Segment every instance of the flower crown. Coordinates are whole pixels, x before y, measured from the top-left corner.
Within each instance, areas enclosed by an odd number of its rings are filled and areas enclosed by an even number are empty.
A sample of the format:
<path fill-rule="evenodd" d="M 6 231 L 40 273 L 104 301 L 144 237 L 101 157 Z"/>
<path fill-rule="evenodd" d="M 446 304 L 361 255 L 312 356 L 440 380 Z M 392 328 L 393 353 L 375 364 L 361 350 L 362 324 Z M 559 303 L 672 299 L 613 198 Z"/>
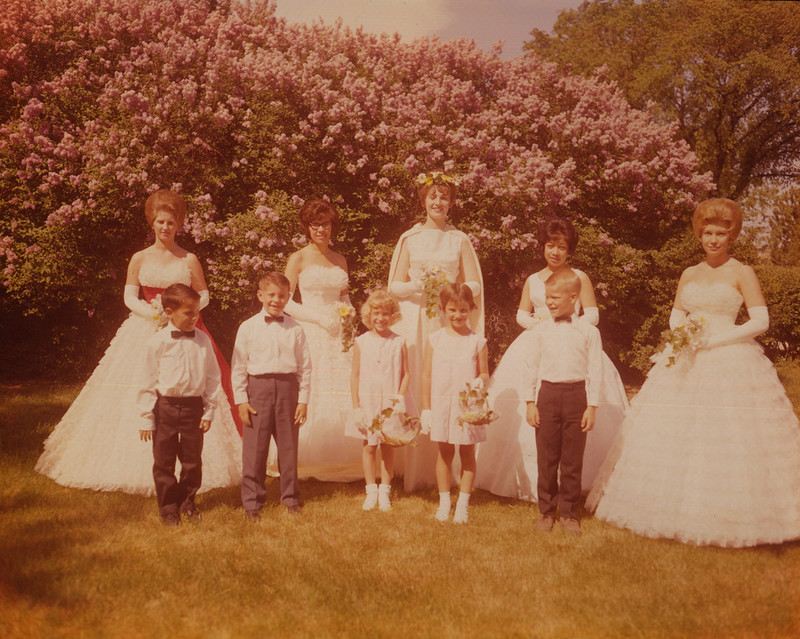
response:
<path fill-rule="evenodd" d="M 420 173 L 415 180 L 416 184 L 420 186 L 431 186 L 434 184 L 444 184 L 451 185 L 456 187 L 460 185 L 458 179 L 443 172 L 438 171 L 434 171 L 429 173 Z"/>

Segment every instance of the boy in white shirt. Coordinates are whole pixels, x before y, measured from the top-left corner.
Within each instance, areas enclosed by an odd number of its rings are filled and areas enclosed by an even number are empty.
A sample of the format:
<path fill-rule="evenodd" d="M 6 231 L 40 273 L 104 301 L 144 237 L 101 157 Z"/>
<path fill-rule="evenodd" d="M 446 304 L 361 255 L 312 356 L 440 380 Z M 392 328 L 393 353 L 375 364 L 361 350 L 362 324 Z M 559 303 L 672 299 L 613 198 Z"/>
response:
<path fill-rule="evenodd" d="M 195 496 L 202 483 L 202 453 L 204 433 L 208 431 L 216 408 L 215 396 L 220 386 L 220 373 L 210 338 L 195 327 L 199 317 L 200 295 L 190 287 L 180 283 L 169 286 L 161 295 L 161 303 L 169 320 L 167 327 L 155 333 L 145 344 L 144 374 L 138 399 L 143 424 L 140 430 L 140 440 L 153 442 L 154 465 L 153 472 L 160 515 L 165 525 L 179 526 L 181 511 L 191 522 L 199 521 L 200 515 L 195 505 Z M 175 478 L 176 458 L 181 460 L 180 479 Z"/>
<path fill-rule="evenodd" d="M 572 269 L 562 269 L 551 275 L 545 283 L 547 305 L 551 314 L 551 321 L 542 322 L 532 330 L 532 350 L 528 365 L 527 422 L 536 429 L 537 464 L 538 468 L 537 496 L 541 516 L 534 527 L 547 533 L 552 529 L 557 512 L 564 530 L 569 534 L 581 535 L 578 506 L 581 493 L 581 476 L 587 432 L 593 428 L 602 375 L 602 342 L 597 328 L 579 319 L 575 309 L 581 285 L 578 275 Z"/>
<path fill-rule="evenodd" d="M 243 424 L 243 473 L 241 490 L 243 507 L 248 520 L 258 520 L 265 501 L 266 468 L 270 439 L 274 436 L 278 454 L 281 500 L 290 513 L 299 513 L 301 509 L 297 470 L 298 448 L 298 429 L 305 421 L 310 385 L 311 363 L 305 336 L 301 325 L 282 313 L 289 299 L 290 282 L 282 273 L 268 272 L 259 279 L 257 296 L 263 307 L 261 311 L 241 324 L 237 333 L 232 360 L 232 383 L 234 396 Z"/>

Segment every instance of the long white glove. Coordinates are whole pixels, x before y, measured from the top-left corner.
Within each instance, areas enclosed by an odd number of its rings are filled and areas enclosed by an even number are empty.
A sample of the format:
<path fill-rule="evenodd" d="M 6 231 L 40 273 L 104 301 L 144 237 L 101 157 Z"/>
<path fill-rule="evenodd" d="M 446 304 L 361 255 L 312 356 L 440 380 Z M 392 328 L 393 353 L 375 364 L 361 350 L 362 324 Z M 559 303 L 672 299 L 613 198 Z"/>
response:
<path fill-rule="evenodd" d="M 672 309 L 669 319 L 669 324 L 670 330 L 675 330 L 676 328 L 685 324 L 687 317 L 687 312 L 673 308 Z"/>
<path fill-rule="evenodd" d="M 752 339 L 766 331 L 769 326 L 769 320 L 768 311 L 766 306 L 748 307 L 748 312 L 750 319 L 746 322 L 731 329 L 709 337 L 705 345 L 709 348 L 717 346 L 746 341 Z"/>
<path fill-rule="evenodd" d="M 124 304 L 136 315 L 148 319 L 154 319 L 155 311 L 154 307 L 144 300 L 139 298 L 139 286 L 135 285 L 126 285 L 124 288 Z"/>
<path fill-rule="evenodd" d="M 424 434 L 429 435 L 431 431 L 431 409 L 423 409 L 420 414 L 421 429 L 421 433 Z"/>
<path fill-rule="evenodd" d="M 531 329 L 536 326 L 540 322 L 535 317 L 528 312 L 518 308 L 516 315 L 516 321 L 522 328 L 526 329 Z"/>
<path fill-rule="evenodd" d="M 210 301 L 209 291 L 207 289 L 202 291 L 198 291 L 200 298 L 199 311 L 205 308 L 209 305 Z"/>
<path fill-rule="evenodd" d="M 305 308 L 302 304 L 298 303 L 290 299 L 285 308 L 285 312 L 289 314 L 293 319 L 310 322 L 322 327 L 330 333 L 334 333 L 338 327 L 338 323 L 332 313 L 319 312 L 318 310 L 313 310 Z"/>
<path fill-rule="evenodd" d="M 599 323 L 599 311 L 597 307 L 589 307 L 583 309 L 583 315 L 580 317 L 583 321 L 593 326 L 597 326 Z"/>
<path fill-rule="evenodd" d="M 392 294 L 401 299 L 409 297 L 415 293 L 420 292 L 424 289 L 420 282 L 410 281 L 402 282 L 404 281 L 394 281 L 389 284 L 389 290 Z"/>
<path fill-rule="evenodd" d="M 479 296 L 481 291 L 481 284 L 477 281 L 467 281 L 463 283 L 469 288 L 472 293 L 473 297 Z"/>

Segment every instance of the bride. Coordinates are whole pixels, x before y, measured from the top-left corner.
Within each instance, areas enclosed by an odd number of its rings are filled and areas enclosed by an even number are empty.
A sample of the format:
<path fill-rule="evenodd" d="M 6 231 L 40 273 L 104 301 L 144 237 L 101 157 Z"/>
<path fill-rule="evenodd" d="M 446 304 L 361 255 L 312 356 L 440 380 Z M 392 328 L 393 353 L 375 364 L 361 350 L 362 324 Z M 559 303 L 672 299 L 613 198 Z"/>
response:
<path fill-rule="evenodd" d="M 201 308 L 209 303 L 208 289 L 199 260 L 195 255 L 178 246 L 174 238 L 184 219 L 186 211 L 183 197 L 166 190 L 159 190 L 148 197 L 145 206 L 145 218 L 155 234 L 154 244 L 130 258 L 123 302 L 132 312 L 120 327 L 100 362 L 72 404 L 45 443 L 45 448 L 36 465 L 36 470 L 64 486 L 147 495 L 154 495 L 152 446 L 139 441 L 136 379 L 144 343 L 158 329 L 155 300 L 168 285 L 179 282 L 191 286 L 201 294 Z M 227 398 L 220 392 L 216 416 L 204 438 L 202 491 L 239 484 L 241 476 L 241 443 Z M 215 351 L 225 384 L 230 388 L 229 369 L 215 344 Z M 196 327 L 207 333 L 201 318 Z"/>
<path fill-rule="evenodd" d="M 298 449 L 298 474 L 301 479 L 313 478 L 325 481 L 353 481 L 362 479 L 361 443 L 344 435 L 347 411 L 351 403 L 350 390 L 351 352 L 343 352 L 340 321 L 336 306 L 337 301 L 349 303 L 347 262 L 345 258 L 329 246 L 338 229 L 339 217 L 334 205 L 324 200 L 314 199 L 305 203 L 299 210 L 299 221 L 311 243 L 289 256 L 285 272 L 290 284 L 290 297 L 299 288 L 301 304 L 291 299 L 284 310 L 302 325 L 307 339 L 312 362 L 311 389 L 306 423 L 300 427 Z M 271 471 L 276 469 L 271 460 Z"/>
<path fill-rule="evenodd" d="M 536 502 L 538 471 L 535 430 L 527 424 L 524 398 L 528 390 L 521 386 L 530 331 L 525 330 L 507 349 L 490 380 L 488 391 L 495 409 L 500 415 L 499 419 L 487 429 L 487 439 L 478 446 L 478 468 L 475 486 L 498 495 Z M 571 221 L 559 218 L 552 218 L 541 221 L 538 231 L 538 241 L 546 263 L 545 267 L 529 276 L 524 285 L 516 321 L 528 330 L 550 315 L 545 303 L 545 280 L 555 272 L 568 268 L 567 260 L 577 247 L 578 235 Z M 588 434 L 582 471 L 582 490 L 587 493 L 608 452 L 623 420 L 628 403 L 624 387 L 617 371 L 605 352 L 602 359 L 603 379 L 595 426 Z M 589 276 L 574 268 L 581 281 L 581 291 L 575 307 L 576 313 L 583 309 L 582 320 L 597 326 L 599 319 L 597 304 Z"/>
<path fill-rule="evenodd" d="M 673 362 L 663 356 L 650 371 L 623 424 L 619 437 L 587 500 L 587 507 L 596 509 L 596 517 L 645 536 L 673 538 L 687 543 L 738 547 L 800 539 L 800 431 L 797 417 L 772 364 L 753 338 L 768 328 L 768 312 L 755 271 L 729 255 L 729 248 L 741 230 L 742 212 L 736 203 L 725 198 L 702 201 L 694 213 L 693 228 L 705 253 L 705 261 L 686 269 L 679 281 L 669 327 L 685 331 L 698 320 L 700 328 L 700 348 L 678 353 Z M 742 302 L 747 308 L 749 320 L 741 325 L 734 324 Z"/>

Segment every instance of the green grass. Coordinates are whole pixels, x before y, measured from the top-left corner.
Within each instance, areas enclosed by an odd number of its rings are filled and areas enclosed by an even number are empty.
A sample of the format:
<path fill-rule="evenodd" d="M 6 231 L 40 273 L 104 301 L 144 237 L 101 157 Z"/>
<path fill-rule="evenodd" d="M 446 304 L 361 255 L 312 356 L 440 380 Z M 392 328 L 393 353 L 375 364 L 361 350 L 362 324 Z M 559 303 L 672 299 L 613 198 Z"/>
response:
<path fill-rule="evenodd" d="M 582 538 L 567 538 L 558 527 L 550 536 L 532 531 L 537 506 L 477 492 L 472 501 L 468 526 L 435 523 L 435 493 L 395 494 L 392 513 L 361 512 L 362 484 L 303 483 L 306 506 L 301 517 L 290 516 L 277 506 L 268 507 L 257 525 L 244 521 L 236 487 L 200 495 L 203 522 L 167 530 L 158 520 L 154 498 L 62 488 L 32 470 L 43 441 L 78 390 L 74 387 L 28 385 L 0 388 L 0 634 L 5 637 L 725 637 L 788 637 L 800 635 L 800 544 L 744 549 L 697 548 L 665 540 L 648 540 L 587 517 Z M 796 406 L 800 408 L 800 364 L 782 365 L 780 374 Z M 268 494 L 272 503 L 279 501 L 276 481 L 271 481 Z"/>

